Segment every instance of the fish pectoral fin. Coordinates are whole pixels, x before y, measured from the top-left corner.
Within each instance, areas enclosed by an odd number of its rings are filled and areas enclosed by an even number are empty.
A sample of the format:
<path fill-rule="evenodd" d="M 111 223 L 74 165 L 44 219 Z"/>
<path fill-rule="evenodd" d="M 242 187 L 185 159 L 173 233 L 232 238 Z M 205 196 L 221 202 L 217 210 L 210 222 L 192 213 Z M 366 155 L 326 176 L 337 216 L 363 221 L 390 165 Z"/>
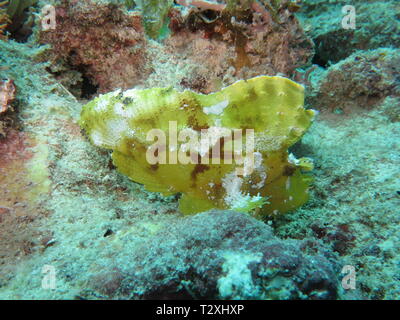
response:
<path fill-rule="evenodd" d="M 170 187 L 161 183 L 153 173 L 134 159 L 118 151 L 114 151 L 112 155 L 113 162 L 119 172 L 129 177 L 133 181 L 138 183 L 143 184 L 146 189 L 151 192 L 161 192 L 164 196 L 168 196 L 176 193 L 169 190 Z"/>

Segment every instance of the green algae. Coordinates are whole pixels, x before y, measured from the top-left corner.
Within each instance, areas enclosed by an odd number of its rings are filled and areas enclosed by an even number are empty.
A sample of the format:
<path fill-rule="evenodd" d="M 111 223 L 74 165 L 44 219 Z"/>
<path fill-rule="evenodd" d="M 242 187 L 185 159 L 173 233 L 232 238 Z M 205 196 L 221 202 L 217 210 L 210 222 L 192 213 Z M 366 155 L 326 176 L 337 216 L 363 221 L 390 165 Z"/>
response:
<path fill-rule="evenodd" d="M 136 3 L 141 11 L 143 15 L 143 21 L 144 25 L 147 35 L 154 39 L 158 39 L 166 36 L 168 28 L 167 27 L 168 22 L 167 15 L 169 10 L 173 4 L 173 0 L 135 0 Z"/>

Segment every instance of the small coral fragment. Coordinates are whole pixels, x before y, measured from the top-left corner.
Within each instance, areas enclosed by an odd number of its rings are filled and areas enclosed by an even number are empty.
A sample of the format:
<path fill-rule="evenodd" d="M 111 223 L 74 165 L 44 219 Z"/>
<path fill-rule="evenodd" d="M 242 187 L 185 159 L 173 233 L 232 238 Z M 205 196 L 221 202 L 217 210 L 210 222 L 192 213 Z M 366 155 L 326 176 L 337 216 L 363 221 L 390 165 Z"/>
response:
<path fill-rule="evenodd" d="M 16 88 L 14 84 L 14 81 L 10 79 L 5 79 L 7 80 L 1 80 L 0 83 L 0 114 L 4 113 L 9 109 L 11 104 L 14 100 L 15 98 Z"/>
<path fill-rule="evenodd" d="M 252 79 L 239 81 L 221 91 L 206 95 L 188 91 L 180 92 L 171 88 L 133 89 L 123 92 L 119 90 L 97 97 L 82 108 L 80 124 L 94 145 L 113 150 L 113 161 L 119 171 L 139 183 L 144 184 L 147 190 L 169 195 L 180 192 L 184 195 L 180 200 L 180 210 L 186 214 L 201 212 L 212 208 L 231 209 L 248 212 L 256 210 L 258 217 L 286 212 L 298 207 L 307 201 L 310 177 L 302 174 L 302 168 L 311 169 L 308 162 L 289 157 L 287 149 L 301 138 L 312 122 L 314 111 L 303 108 L 304 88 L 287 78 L 262 76 Z"/>
<path fill-rule="evenodd" d="M 8 128 L 16 121 L 14 121 L 15 115 L 13 114 L 14 108 L 11 106 L 16 97 L 16 87 L 13 80 L 9 79 L 0 80 L 0 138 L 5 137 L 7 133 Z"/>
<path fill-rule="evenodd" d="M 201 0 L 177 0 L 176 3 L 185 6 L 194 6 L 200 9 L 205 10 L 210 10 L 221 11 L 225 9 L 226 5 L 224 4 L 207 1 Z"/>

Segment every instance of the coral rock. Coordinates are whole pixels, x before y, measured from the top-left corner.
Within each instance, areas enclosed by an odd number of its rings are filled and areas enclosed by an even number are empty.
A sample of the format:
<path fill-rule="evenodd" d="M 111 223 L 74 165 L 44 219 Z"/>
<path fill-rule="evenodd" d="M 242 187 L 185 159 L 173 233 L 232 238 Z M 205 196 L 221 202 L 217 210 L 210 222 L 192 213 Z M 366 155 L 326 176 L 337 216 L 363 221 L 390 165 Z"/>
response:
<path fill-rule="evenodd" d="M 354 0 L 350 3 L 345 1 L 317 0 L 303 0 L 301 9 L 297 15 L 304 26 L 307 34 L 312 38 L 316 45 L 316 55 L 315 60 L 321 65 L 325 65 L 331 62 L 336 63 L 346 58 L 356 51 L 361 50 L 376 49 L 380 47 L 391 47 L 395 48 L 400 46 L 400 35 L 399 4 L 398 0 L 388 0 L 384 1 L 378 0 Z M 345 29 L 342 25 L 342 21 L 349 13 L 343 13 L 342 11 L 345 5 L 352 5 L 355 10 L 355 29 Z"/>
<path fill-rule="evenodd" d="M 179 299 L 186 298 L 209 299 L 335 299 L 338 295 L 338 279 L 340 275 L 337 262 L 333 255 L 328 253 L 326 248 L 316 244 L 313 251 L 309 250 L 306 241 L 290 240 L 282 240 L 274 237 L 272 228 L 246 215 L 230 211 L 213 210 L 185 219 L 181 219 L 167 229 L 161 231 L 151 239 L 135 248 L 131 255 L 124 257 L 126 263 L 121 271 L 124 277 L 114 294 L 133 298 L 156 299 Z"/>
<path fill-rule="evenodd" d="M 201 92 L 209 93 L 219 89 L 217 83 L 222 80 L 224 85 L 229 85 L 239 79 L 248 78 L 264 74 L 274 75 L 279 74 L 290 77 L 295 73 L 295 69 L 309 63 L 314 53 L 314 47 L 312 42 L 305 34 L 294 15 L 289 9 L 285 1 L 276 7 L 269 6 L 255 2 L 250 7 L 249 2 L 242 6 L 234 2 L 222 11 L 216 9 L 207 11 L 193 9 L 188 12 L 173 9 L 170 13 L 170 27 L 172 33 L 165 43 L 167 52 L 177 61 L 183 60 L 197 66 L 197 70 L 192 76 L 194 83 L 199 76 L 208 80 Z M 191 1 L 192 5 L 198 4 L 201 10 L 207 1 Z"/>
<path fill-rule="evenodd" d="M 400 72 L 400 49 L 377 49 L 369 51 L 358 51 L 346 59 L 332 66 L 325 71 L 320 79 L 311 89 L 307 102 L 314 106 L 318 106 L 321 110 L 338 111 L 348 114 L 355 110 L 360 109 L 369 110 L 381 104 L 387 97 L 400 99 L 400 87 L 398 79 L 398 75 Z"/>
<path fill-rule="evenodd" d="M 128 88 L 138 84 L 148 71 L 144 69 L 145 61 L 145 50 L 144 33 L 140 16 L 133 14 L 125 14 L 118 6 L 99 4 L 87 0 L 77 2 L 71 2 L 67 1 L 56 7 L 56 16 L 57 22 L 55 30 L 41 31 L 39 35 L 40 43 L 47 43 L 52 45 L 49 58 L 57 64 L 63 65 L 66 70 L 70 69 L 79 71 L 90 85 L 97 87 L 99 91 L 103 92 L 118 88 Z"/>

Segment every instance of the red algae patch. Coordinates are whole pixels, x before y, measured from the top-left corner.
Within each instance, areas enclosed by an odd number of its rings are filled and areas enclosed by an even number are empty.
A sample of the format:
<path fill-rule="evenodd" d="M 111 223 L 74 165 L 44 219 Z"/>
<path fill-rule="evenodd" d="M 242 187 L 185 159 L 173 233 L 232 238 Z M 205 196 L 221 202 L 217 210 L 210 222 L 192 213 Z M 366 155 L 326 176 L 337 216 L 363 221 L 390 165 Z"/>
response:
<path fill-rule="evenodd" d="M 38 191 L 38 185 L 32 180 L 28 164 L 37 156 L 32 152 L 32 147 L 36 147 L 36 143 L 27 133 L 21 132 L 11 129 L 6 139 L 0 140 L 0 191 L 1 195 L 0 200 L 0 266 L 3 267 L 32 253 L 37 244 L 40 244 L 41 234 L 37 228 L 38 224 L 38 218 L 45 216 L 47 213 L 40 205 L 40 199 Z M 6 272 L 7 268 L 0 268 Z M 0 272 L 0 277 L 4 276 Z"/>

